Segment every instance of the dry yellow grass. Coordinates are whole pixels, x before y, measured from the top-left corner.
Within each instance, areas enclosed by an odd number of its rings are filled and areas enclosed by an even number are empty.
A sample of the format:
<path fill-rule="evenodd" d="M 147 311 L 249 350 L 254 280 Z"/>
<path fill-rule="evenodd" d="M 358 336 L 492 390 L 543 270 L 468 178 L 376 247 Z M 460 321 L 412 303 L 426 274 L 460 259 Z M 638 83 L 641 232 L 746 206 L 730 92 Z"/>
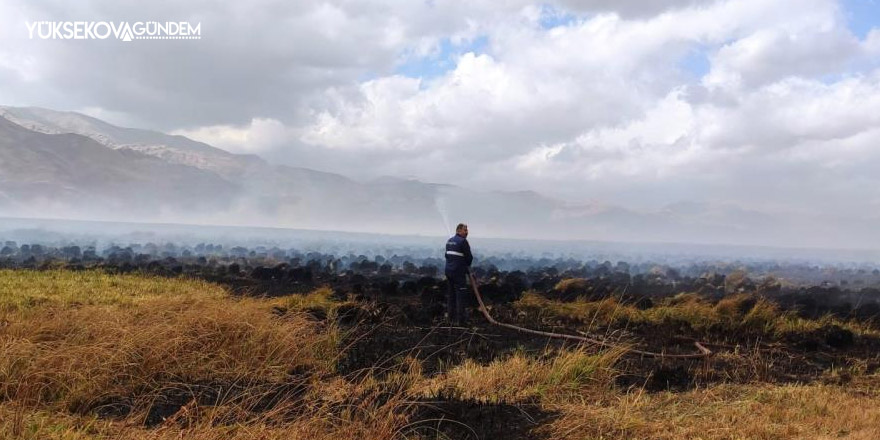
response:
<path fill-rule="evenodd" d="M 559 281 L 554 287 L 554 289 L 560 292 L 567 294 L 574 294 L 581 293 L 585 292 L 587 287 L 589 284 L 588 280 L 584 278 L 570 278 Z"/>
<path fill-rule="evenodd" d="M 218 285 L 193 280 L 83 272 L 0 271 L 0 438 L 51 439 L 252 439 L 391 439 L 414 438 L 408 430 L 416 399 L 445 397 L 503 404 L 528 404 L 554 415 L 534 434 L 553 439 L 861 439 L 880 439 L 880 378 L 861 373 L 848 385 L 718 385 L 682 393 L 652 393 L 614 388 L 613 381 L 623 349 L 598 352 L 572 350 L 532 355 L 519 351 L 483 365 L 469 360 L 429 376 L 418 361 L 408 357 L 393 367 L 346 377 L 334 371 L 344 337 L 331 319 L 320 321 L 300 311 L 322 309 L 330 317 L 340 305 L 326 288 L 310 294 L 271 299 L 235 298 Z M 747 296 L 738 296 L 713 304 L 687 294 L 659 305 L 656 310 L 640 310 L 612 299 L 558 303 L 528 294 L 516 306 L 542 313 L 566 314 L 600 324 L 673 320 L 705 329 L 713 325 L 778 332 L 808 330 L 828 322 L 795 320 L 759 299 L 754 307 L 741 307 Z M 191 400 L 153 428 L 142 426 L 152 403 L 171 387 L 184 387 L 199 383 L 240 389 L 208 403 Z M 114 418 L 98 418 L 94 405 L 117 398 L 129 399 L 131 410 Z M 276 388 L 287 386 L 302 386 L 302 392 L 269 406 L 263 402 Z"/>
<path fill-rule="evenodd" d="M 0 312 L 26 311 L 37 308 L 56 306 L 108 305 L 127 306 L 158 298 L 184 298 L 215 299 L 225 297 L 226 293 L 220 286 L 203 281 L 183 278 L 172 279 L 160 277 L 131 274 L 126 275 L 110 274 L 97 271 L 86 271 L 80 272 L 59 270 L 45 271 L 14 270 L 0 269 Z"/>
<path fill-rule="evenodd" d="M 769 336 L 781 337 L 787 334 L 812 332 L 826 326 L 836 325 L 862 335 L 880 336 L 876 330 L 860 323 L 829 317 L 818 320 L 804 319 L 789 311 L 780 311 L 776 305 L 766 299 L 747 294 L 733 295 L 713 304 L 696 294 L 681 294 L 663 300 L 653 307 L 642 310 L 611 297 L 591 302 L 582 298 L 569 302 L 554 301 L 532 292 L 527 292 L 513 307 L 535 316 L 554 317 L 564 317 L 577 320 L 587 325 L 590 329 L 627 326 L 634 324 L 687 326 L 696 331 L 735 332 L 740 335 Z"/>
<path fill-rule="evenodd" d="M 404 423 L 401 400 L 393 395 L 379 399 L 375 388 L 333 377 L 340 335 L 333 324 L 318 322 L 294 310 L 280 317 L 272 313 L 273 300 L 230 297 L 222 287 L 205 282 L 138 275 L 110 275 L 98 272 L 64 272 L 0 271 L 0 403 L 0 435 L 31 438 L 146 437 L 166 438 L 183 435 L 179 425 L 197 431 L 200 438 L 336 438 L 345 437 L 386 438 Z M 185 389 L 203 383 L 221 390 L 240 390 L 217 394 L 217 401 L 205 408 L 192 401 L 182 423 L 171 424 L 166 430 L 146 431 L 140 428 L 152 403 L 170 389 Z M 124 424 L 95 419 L 92 412 L 98 405 L 122 399 L 130 410 Z M 266 396 L 286 386 L 303 386 L 304 394 L 264 409 Z M 229 426 L 214 429 L 218 420 Z"/>
<path fill-rule="evenodd" d="M 444 374 L 422 382 L 420 393 L 430 397 L 439 395 L 491 403 L 518 403 L 533 402 L 542 398 L 562 399 L 591 390 L 609 391 L 615 373 L 614 365 L 626 349 L 621 348 L 597 353 L 590 353 L 580 350 L 567 351 L 555 354 L 547 359 L 537 359 L 518 353 L 502 360 L 497 360 L 484 366 L 469 360 L 451 369 Z"/>
<path fill-rule="evenodd" d="M 243 439 L 290 439 L 331 440 L 343 438 L 390 440 L 399 437 L 407 418 L 407 403 L 398 397 L 379 403 L 375 397 L 345 404 L 317 404 L 299 412 L 296 416 L 282 415 L 279 411 L 242 423 L 228 424 L 224 420 L 228 415 L 241 412 L 240 408 L 232 406 L 191 407 L 183 410 L 159 426 L 146 428 L 130 421 L 102 420 L 93 416 L 78 416 L 63 412 L 32 409 L 0 403 L 0 438 L 39 440 L 48 439 L 78 440 L 83 439 L 174 439 L 189 438 L 202 440 Z"/>
<path fill-rule="evenodd" d="M 690 392 L 649 394 L 585 393 L 579 398 L 569 396 L 568 401 L 542 402 L 543 410 L 558 412 L 558 416 L 546 425 L 536 428 L 536 434 L 546 438 L 570 440 L 615 440 L 638 439 L 676 440 L 683 439 L 706 440 L 764 440 L 787 439 L 828 440 L 833 439 L 872 440 L 880 437 L 880 399 L 835 386 L 816 385 L 761 386 L 725 385 Z M 149 430 L 130 424 L 56 412 L 22 411 L 8 405 L 0 405 L 0 433 L 11 439 L 11 425 L 18 423 L 21 427 L 14 438 L 35 439 L 86 439 L 109 438 L 173 439 L 182 438 L 213 439 L 262 439 L 405 438 L 401 414 L 389 407 L 365 407 L 360 419 L 328 417 L 316 411 L 281 424 L 269 418 L 246 424 L 219 426 L 210 424 L 211 414 L 206 413 L 202 422 L 184 428 L 172 423 Z"/>
<path fill-rule="evenodd" d="M 811 385 L 754 386 L 750 385 L 723 385 L 684 393 L 630 394 L 607 398 L 603 401 L 586 401 L 565 403 L 548 407 L 560 412 L 560 417 L 542 429 L 552 438 L 569 440 L 642 438 L 663 440 L 684 439 L 715 440 L 766 439 L 840 439 L 866 440 L 880 438 L 880 398 L 837 386 Z"/>

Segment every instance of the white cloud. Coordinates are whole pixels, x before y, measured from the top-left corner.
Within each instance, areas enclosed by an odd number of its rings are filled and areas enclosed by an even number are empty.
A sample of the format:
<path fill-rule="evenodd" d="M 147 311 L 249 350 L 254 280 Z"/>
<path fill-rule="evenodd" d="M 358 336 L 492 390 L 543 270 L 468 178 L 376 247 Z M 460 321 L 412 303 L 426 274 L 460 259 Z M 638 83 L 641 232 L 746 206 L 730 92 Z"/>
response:
<path fill-rule="evenodd" d="M 702 82 L 709 87 L 730 88 L 751 88 L 792 76 L 812 77 L 841 72 L 848 62 L 854 59 L 860 50 L 860 43 L 854 36 L 844 29 L 832 28 L 827 30 L 811 30 L 792 32 L 776 29 L 762 30 L 723 47 L 712 57 L 712 70 Z"/>
<path fill-rule="evenodd" d="M 868 34 L 864 42 L 864 46 L 868 54 L 876 56 L 880 55 L 880 28 L 873 28 Z"/>
<path fill-rule="evenodd" d="M 172 134 L 186 136 L 235 153 L 248 154 L 258 154 L 268 152 L 274 149 L 283 148 L 285 144 L 292 137 L 291 130 L 287 128 L 279 120 L 268 118 L 254 118 L 247 126 L 220 125 L 206 126 L 188 130 L 184 129 L 173 131 Z"/>
<path fill-rule="evenodd" d="M 612 187 L 619 177 L 656 184 L 662 179 L 704 179 L 684 168 L 697 163 L 708 163 L 746 152 L 771 152 L 816 132 L 842 130 L 860 120 L 844 95 L 851 84 L 844 80 L 824 92 L 821 76 L 843 72 L 848 62 L 860 57 L 859 41 L 846 30 L 836 2 L 813 0 L 805 2 L 716 2 L 706 6 L 676 9 L 648 19 L 628 20 L 616 14 L 601 14 L 549 30 L 540 27 L 532 7 L 489 29 L 490 54 L 460 57 L 454 70 L 428 83 L 400 77 L 387 77 L 369 81 L 347 94 L 333 93 L 335 110 L 320 113 L 301 140 L 316 147 L 346 148 L 367 154 L 371 151 L 442 152 L 440 164 L 424 164 L 408 155 L 378 164 L 377 172 L 394 174 L 397 169 L 416 169 L 425 178 L 498 187 L 533 186 L 554 192 L 550 185 L 590 182 Z M 703 86 L 687 83 L 679 60 L 695 47 L 707 47 L 712 64 Z M 840 110 L 840 114 L 799 119 L 790 114 L 818 107 Z M 478 164 L 449 166 L 462 156 Z M 511 180 L 511 169 L 523 174 Z"/>
<path fill-rule="evenodd" d="M 16 3 L 15 14 L 55 18 L 95 13 L 95 19 L 164 14 L 202 20 L 205 38 L 196 45 L 101 46 L 22 41 L 12 26 L 2 26 L 0 37 L 19 38 L 17 46 L 0 48 L 0 85 L 15 102 L 66 108 L 92 107 L 141 117 L 157 128 L 169 129 L 236 152 L 255 152 L 274 160 L 357 176 L 404 175 L 480 188 L 537 190 L 575 200 L 599 198 L 625 205 L 663 204 L 687 198 L 738 202 L 750 206 L 804 208 L 826 203 L 853 211 L 880 181 L 868 169 L 880 165 L 871 148 L 880 126 L 880 32 L 876 29 L 861 41 L 848 30 L 840 2 L 833 0 L 750 0 L 554 1 L 551 8 L 525 1 L 361 2 L 285 2 L 265 0 L 256 5 L 233 2 L 195 6 L 181 15 L 173 2 L 68 5 Z M 420 56 L 452 56 L 453 68 L 410 79 L 394 69 Z M 469 42 L 480 37 L 488 42 L 480 53 L 444 54 L 442 42 Z M 684 58 L 693 53 L 705 54 L 709 72 L 689 71 Z M 549 13 L 565 18 L 550 30 L 541 24 Z M 32 82 L 26 89 L 5 78 L 11 76 Z"/>

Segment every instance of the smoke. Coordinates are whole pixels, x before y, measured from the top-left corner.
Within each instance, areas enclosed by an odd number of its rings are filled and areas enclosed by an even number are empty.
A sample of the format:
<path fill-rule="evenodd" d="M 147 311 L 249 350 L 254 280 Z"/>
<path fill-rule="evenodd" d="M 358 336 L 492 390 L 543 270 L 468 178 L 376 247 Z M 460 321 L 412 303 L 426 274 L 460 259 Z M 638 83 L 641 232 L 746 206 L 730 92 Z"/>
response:
<path fill-rule="evenodd" d="M 440 216 L 447 233 L 447 237 L 452 235 L 451 228 L 451 224 L 448 217 L 448 213 L 446 203 L 446 196 L 438 193 L 435 197 L 435 206 Z"/>

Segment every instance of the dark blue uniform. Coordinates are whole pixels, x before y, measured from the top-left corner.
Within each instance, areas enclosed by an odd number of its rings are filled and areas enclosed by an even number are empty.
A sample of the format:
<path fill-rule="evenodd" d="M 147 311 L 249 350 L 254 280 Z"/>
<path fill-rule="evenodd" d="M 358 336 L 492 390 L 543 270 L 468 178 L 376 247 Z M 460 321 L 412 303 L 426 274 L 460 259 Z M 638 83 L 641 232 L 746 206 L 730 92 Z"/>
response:
<path fill-rule="evenodd" d="M 446 264 L 445 273 L 448 284 L 448 295 L 447 310 L 450 321 L 454 324 L 460 323 L 464 317 L 464 306 L 467 296 L 467 287 L 466 280 L 469 269 L 473 261 L 473 256 L 466 238 L 456 234 L 447 241 L 446 246 Z"/>

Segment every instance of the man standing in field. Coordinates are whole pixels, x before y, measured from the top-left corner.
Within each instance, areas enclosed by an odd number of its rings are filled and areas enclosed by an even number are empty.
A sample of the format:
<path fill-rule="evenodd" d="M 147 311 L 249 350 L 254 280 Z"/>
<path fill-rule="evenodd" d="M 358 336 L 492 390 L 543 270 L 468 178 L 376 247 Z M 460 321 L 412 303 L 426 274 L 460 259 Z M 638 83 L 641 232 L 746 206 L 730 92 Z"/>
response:
<path fill-rule="evenodd" d="M 462 223 L 456 226 L 456 234 L 447 241 L 445 254 L 446 260 L 445 274 L 448 282 L 448 292 L 447 311 L 450 324 L 455 325 L 461 324 L 464 319 L 464 305 L 467 295 L 467 289 L 466 280 L 473 258 L 467 238 L 468 234 L 468 226 Z"/>

